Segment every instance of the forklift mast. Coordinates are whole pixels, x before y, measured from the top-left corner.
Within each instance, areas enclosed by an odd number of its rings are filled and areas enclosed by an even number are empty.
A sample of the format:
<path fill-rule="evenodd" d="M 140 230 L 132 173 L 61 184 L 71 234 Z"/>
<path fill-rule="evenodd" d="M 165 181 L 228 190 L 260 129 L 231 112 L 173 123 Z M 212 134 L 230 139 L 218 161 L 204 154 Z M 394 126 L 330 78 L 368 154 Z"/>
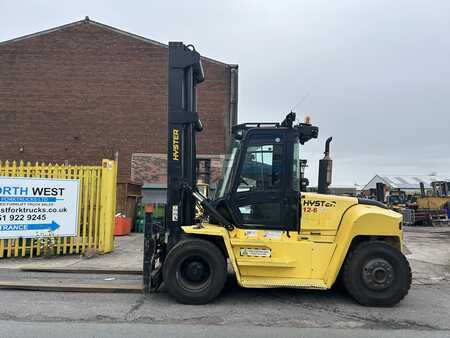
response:
<path fill-rule="evenodd" d="M 181 230 L 181 226 L 194 224 L 195 212 L 195 201 L 191 191 L 196 190 L 196 133 L 202 131 L 202 125 L 197 112 L 197 85 L 205 80 L 200 54 L 190 45 L 185 45 L 181 42 L 169 42 L 168 91 L 168 133 L 167 168 L 167 194 L 166 219 L 166 228 L 169 233 L 169 246 L 178 240 Z"/>

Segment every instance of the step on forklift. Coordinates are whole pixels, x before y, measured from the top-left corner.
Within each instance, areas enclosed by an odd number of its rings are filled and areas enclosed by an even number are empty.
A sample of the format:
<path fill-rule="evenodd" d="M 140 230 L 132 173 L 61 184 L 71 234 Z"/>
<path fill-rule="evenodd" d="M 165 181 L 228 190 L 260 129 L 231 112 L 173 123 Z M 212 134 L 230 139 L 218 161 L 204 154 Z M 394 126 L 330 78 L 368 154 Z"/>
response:
<path fill-rule="evenodd" d="M 213 300 L 221 293 L 227 278 L 227 262 L 231 265 L 238 285 L 248 288 L 275 288 L 330 289 L 337 280 L 341 281 L 350 295 L 361 304 L 369 306 L 392 306 L 404 298 L 411 285 L 411 269 L 403 253 L 402 216 L 377 201 L 301 191 L 301 153 L 303 144 L 318 137 L 318 128 L 309 122 L 295 124 L 295 113 L 290 112 L 281 123 L 246 123 L 233 126 L 231 147 L 225 159 L 223 172 L 213 199 L 209 199 L 198 191 L 196 173 L 196 134 L 203 129 L 196 107 L 196 88 L 205 78 L 200 55 L 193 46 L 177 42 L 169 42 L 169 54 L 167 203 L 164 223 L 147 224 L 145 237 L 144 282 L 147 292 L 156 292 L 163 281 L 167 292 L 179 302 L 187 304 L 204 304 Z M 326 186 L 331 183 L 331 164 L 328 141 L 320 172 L 321 192 L 327 192 Z M 201 215 L 195 210 L 204 210 Z"/>

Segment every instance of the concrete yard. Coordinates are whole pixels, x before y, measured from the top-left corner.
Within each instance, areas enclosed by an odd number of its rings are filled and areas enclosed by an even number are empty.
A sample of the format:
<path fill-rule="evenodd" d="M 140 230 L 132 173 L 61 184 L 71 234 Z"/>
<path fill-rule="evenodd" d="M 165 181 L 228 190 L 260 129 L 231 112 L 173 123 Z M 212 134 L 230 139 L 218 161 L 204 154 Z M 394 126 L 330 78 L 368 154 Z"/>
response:
<path fill-rule="evenodd" d="M 409 294 L 400 304 L 391 308 L 370 308 L 359 306 L 344 292 L 338 290 L 320 291 L 281 289 L 260 290 L 239 288 L 231 275 L 222 295 L 214 303 L 203 306 L 189 306 L 177 304 L 163 291 L 154 295 L 130 294 L 54 292 L 0 290 L 0 326 L 7 337 L 16 337 L 32 331 L 35 337 L 44 337 L 50 326 L 56 335 L 67 327 L 77 336 L 109 337 L 130 336 L 187 336 L 206 337 L 214 335 L 220 337 L 239 335 L 243 337 L 257 336 L 268 337 L 313 336 L 322 337 L 335 336 L 358 337 L 364 335 L 368 337 L 399 336 L 435 337 L 450 336 L 450 228 L 408 228 L 405 232 L 408 255 L 413 271 L 413 284 Z M 142 235 L 135 235 L 117 240 L 117 250 L 113 254 L 91 258 L 69 257 L 52 258 L 47 262 L 39 259 L 33 260 L 33 264 L 57 266 L 92 268 L 96 267 L 109 268 L 139 269 L 141 264 Z M 30 264 L 30 260 L 2 260 L 0 266 L 0 280 L 35 277 L 34 273 L 20 272 L 16 268 Z M 98 275 L 106 283 L 126 280 L 131 283 L 140 283 L 140 275 Z M 84 274 L 60 274 L 58 278 L 64 283 L 78 279 L 88 281 L 94 277 Z M 39 273 L 45 279 L 52 279 L 54 275 Z"/>
<path fill-rule="evenodd" d="M 141 271 L 143 259 L 143 233 L 133 233 L 129 236 L 123 236 L 115 237 L 114 248 L 113 252 L 102 255 L 95 255 L 90 257 L 86 257 L 78 255 L 54 256 L 47 258 L 43 257 L 29 258 L 11 258 L 0 260 L 0 269 L 40 268 L 55 268 L 76 270 L 79 269 L 113 269 L 129 271 Z"/>

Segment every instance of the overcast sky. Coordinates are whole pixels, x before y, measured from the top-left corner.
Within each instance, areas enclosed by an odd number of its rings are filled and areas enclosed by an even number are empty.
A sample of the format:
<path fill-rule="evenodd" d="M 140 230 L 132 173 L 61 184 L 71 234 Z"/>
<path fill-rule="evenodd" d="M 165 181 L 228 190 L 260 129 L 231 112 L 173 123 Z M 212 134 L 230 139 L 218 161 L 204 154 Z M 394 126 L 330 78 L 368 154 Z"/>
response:
<path fill-rule="evenodd" d="M 44 0 L 38 1 L 0 0 L 1 41 L 79 20 L 88 15 L 93 20 L 165 43 L 171 40 L 193 43 L 202 54 L 229 63 L 239 64 L 239 121 L 279 121 L 296 104 L 301 101 L 294 109 L 301 120 L 307 114 L 319 128 L 319 139 L 311 141 L 304 146 L 304 157 L 310 161 L 308 172 L 313 186 L 316 182 L 317 161 L 322 156 L 324 141 L 328 136 L 333 136 L 332 155 L 334 162 L 333 183 L 337 185 L 365 184 L 375 174 L 427 174 L 434 172 L 450 177 L 450 0 L 328 0 L 288 0 L 156 1 L 56 1 Z"/>

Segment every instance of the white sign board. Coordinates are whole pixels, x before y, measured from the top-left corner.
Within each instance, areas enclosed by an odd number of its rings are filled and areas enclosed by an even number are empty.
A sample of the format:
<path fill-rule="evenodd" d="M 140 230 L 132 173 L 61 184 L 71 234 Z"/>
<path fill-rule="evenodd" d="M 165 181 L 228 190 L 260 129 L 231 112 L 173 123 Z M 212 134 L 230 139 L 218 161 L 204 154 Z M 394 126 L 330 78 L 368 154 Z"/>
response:
<path fill-rule="evenodd" d="M 79 190 L 79 180 L 53 179 L 45 179 L 14 177 L 0 177 L 0 239 L 13 238 L 28 238 L 58 236 L 77 236 L 77 230 L 78 206 Z"/>

